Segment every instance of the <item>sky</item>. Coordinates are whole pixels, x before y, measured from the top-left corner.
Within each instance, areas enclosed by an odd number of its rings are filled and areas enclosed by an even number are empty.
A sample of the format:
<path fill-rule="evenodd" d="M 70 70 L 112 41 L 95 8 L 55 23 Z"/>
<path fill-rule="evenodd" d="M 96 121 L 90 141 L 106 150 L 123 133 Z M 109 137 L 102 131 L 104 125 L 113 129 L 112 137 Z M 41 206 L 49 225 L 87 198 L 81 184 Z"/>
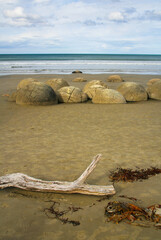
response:
<path fill-rule="evenodd" d="M 114 54 L 161 54 L 161 0 L 0 0 L 0 54 L 22 53 L 91 53 Z"/>

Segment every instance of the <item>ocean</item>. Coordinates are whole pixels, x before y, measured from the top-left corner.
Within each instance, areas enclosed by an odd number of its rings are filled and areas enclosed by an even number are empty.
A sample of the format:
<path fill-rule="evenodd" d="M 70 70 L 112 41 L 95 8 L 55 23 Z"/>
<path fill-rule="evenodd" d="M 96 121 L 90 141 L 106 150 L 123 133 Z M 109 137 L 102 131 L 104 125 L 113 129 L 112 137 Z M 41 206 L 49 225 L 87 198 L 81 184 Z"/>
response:
<path fill-rule="evenodd" d="M 148 74 L 161 75 L 161 55 L 135 54 L 0 54 L 0 75 L 25 74 L 69 74 L 76 69 L 80 70 L 84 73 L 95 74 L 100 73 L 115 74 L 113 73 L 122 74 Z"/>

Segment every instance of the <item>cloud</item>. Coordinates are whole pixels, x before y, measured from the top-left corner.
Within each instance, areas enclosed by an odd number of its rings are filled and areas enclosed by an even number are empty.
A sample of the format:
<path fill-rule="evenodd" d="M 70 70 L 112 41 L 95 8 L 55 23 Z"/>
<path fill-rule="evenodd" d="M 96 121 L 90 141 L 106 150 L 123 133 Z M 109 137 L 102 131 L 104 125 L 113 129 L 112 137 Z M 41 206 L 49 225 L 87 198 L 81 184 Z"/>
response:
<path fill-rule="evenodd" d="M 4 4 L 12 3 L 13 4 L 18 2 L 18 0 L 7 0 L 3 1 L 5 0 L 0 0 L 0 4 L 3 3 L 1 4 L 6 3 Z"/>
<path fill-rule="evenodd" d="M 123 13 L 119 12 L 111 12 L 108 17 L 109 20 L 119 22 L 124 22 L 125 21 L 125 17 Z"/>
<path fill-rule="evenodd" d="M 85 25 L 90 26 L 95 26 L 97 23 L 94 21 L 90 20 L 86 20 L 84 23 Z"/>
<path fill-rule="evenodd" d="M 96 19 L 96 21 L 94 21 L 89 19 L 83 22 L 86 26 L 92 26 L 101 25 L 104 23 L 100 20 L 102 19 Z"/>
<path fill-rule="evenodd" d="M 146 11 L 145 12 L 143 18 L 144 19 L 154 20 L 157 21 L 161 21 L 161 11 L 152 10 L 148 10 Z"/>
<path fill-rule="evenodd" d="M 15 26 L 32 26 L 37 24 L 41 24 L 43 23 L 43 19 L 36 15 L 32 14 L 26 14 L 23 8 L 19 6 L 11 10 L 9 9 L 4 11 L 4 15 L 7 19 L 6 20 L 3 24 Z"/>
<path fill-rule="evenodd" d="M 105 43 L 104 43 L 100 46 L 104 49 L 107 49 L 108 47 L 109 46 Z"/>
<path fill-rule="evenodd" d="M 84 24 L 86 22 L 88 23 L 89 21 L 94 22 L 96 23 L 98 18 L 101 14 L 102 17 L 106 16 L 106 10 L 102 8 L 102 7 L 95 3 L 85 3 L 80 1 L 74 2 L 73 0 L 73 2 L 59 6 L 55 10 L 53 15 L 58 21 L 62 21 L 60 20 L 64 19 L 64 23 L 76 23 L 80 22 Z"/>
<path fill-rule="evenodd" d="M 136 13 L 136 8 L 132 7 L 128 7 L 130 8 L 125 8 L 124 12 L 128 14 L 131 14 Z"/>
<path fill-rule="evenodd" d="M 77 52 L 78 50 L 81 52 L 105 52 L 133 51 L 137 49 L 147 49 L 152 45 L 160 48 L 161 28 L 160 22 L 161 20 L 161 4 L 160 0 L 155 0 L 155 4 L 148 0 L 139 1 L 120 0 L 116 1 L 112 0 L 107 1 L 103 0 L 27 0 L 0 0 L 1 7 L 0 14 L 0 26 L 1 30 L 0 46 L 6 46 L 5 42 L 13 46 L 20 46 L 22 52 L 22 47 L 41 52 L 41 50 L 51 48 L 55 46 L 54 51 L 58 52 L 61 48 L 61 52 Z"/>
<path fill-rule="evenodd" d="M 50 0 L 34 0 L 35 3 L 46 3 L 50 2 Z"/>
<path fill-rule="evenodd" d="M 20 43 L 21 45 L 24 43 L 28 42 L 28 44 L 36 46 L 38 45 L 38 41 L 39 42 L 39 46 L 42 45 L 48 45 L 54 44 L 54 45 L 58 44 L 61 40 L 61 37 L 56 33 L 49 28 L 44 28 L 43 31 L 43 36 L 42 34 L 42 30 L 36 30 L 34 29 L 26 31 L 22 31 L 22 33 L 18 33 L 14 35 L 13 35 L 9 33 L 8 34 L 7 36 L 2 36 L 0 40 L 0 42 L 4 42 L 12 44 L 16 44 Z"/>
<path fill-rule="evenodd" d="M 24 9 L 21 7 L 16 7 L 16 8 L 12 10 L 8 10 L 4 11 L 4 15 L 7 17 L 14 18 L 21 18 L 25 17 Z"/>

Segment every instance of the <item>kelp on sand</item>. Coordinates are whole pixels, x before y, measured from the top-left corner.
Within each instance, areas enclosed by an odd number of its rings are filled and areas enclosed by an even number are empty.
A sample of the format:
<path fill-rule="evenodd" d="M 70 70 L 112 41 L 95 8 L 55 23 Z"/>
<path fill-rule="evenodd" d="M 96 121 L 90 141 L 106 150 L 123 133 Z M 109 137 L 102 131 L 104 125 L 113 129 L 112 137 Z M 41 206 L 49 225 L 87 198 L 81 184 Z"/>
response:
<path fill-rule="evenodd" d="M 111 171 L 109 177 L 113 182 L 124 181 L 124 182 L 128 181 L 132 182 L 134 181 L 148 179 L 148 178 L 156 175 L 161 173 L 161 169 L 154 167 L 150 167 L 152 168 L 144 169 L 139 169 L 135 170 L 129 169 L 119 168 L 118 167 L 116 171 Z"/>
<path fill-rule="evenodd" d="M 108 222 L 113 221 L 114 223 L 118 223 L 123 221 L 127 223 L 136 225 L 144 227 L 149 227 L 152 225 L 153 225 L 158 228 L 161 228 L 161 205 L 159 204 L 155 204 L 151 206 L 147 207 L 144 208 L 130 203 L 115 201 L 108 203 L 105 209 L 105 213 Z"/>

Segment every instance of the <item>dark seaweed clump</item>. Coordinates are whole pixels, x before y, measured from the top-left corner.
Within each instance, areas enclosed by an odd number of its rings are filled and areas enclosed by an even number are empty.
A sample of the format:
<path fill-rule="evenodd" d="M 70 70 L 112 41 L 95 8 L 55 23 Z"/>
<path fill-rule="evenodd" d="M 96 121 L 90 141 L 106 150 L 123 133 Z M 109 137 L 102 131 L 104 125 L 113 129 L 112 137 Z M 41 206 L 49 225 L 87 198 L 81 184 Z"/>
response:
<path fill-rule="evenodd" d="M 58 206 L 61 204 L 57 202 L 53 202 L 53 203 L 49 208 L 45 208 L 44 211 L 46 215 L 50 218 L 52 218 L 56 219 L 60 221 L 64 224 L 68 223 L 74 225 L 72 226 L 76 226 L 80 225 L 80 222 L 79 221 L 71 220 L 68 218 L 62 217 L 66 214 L 70 212 L 75 212 L 81 209 L 80 207 L 69 207 L 66 209 L 62 211 L 56 206 Z"/>
<path fill-rule="evenodd" d="M 135 170 L 129 169 L 119 168 L 115 171 L 111 172 L 109 177 L 113 182 L 118 181 L 128 181 L 132 182 L 134 181 L 148 179 L 150 177 L 158 174 L 161 173 L 161 169 L 153 167 L 146 169 L 141 169 Z"/>

